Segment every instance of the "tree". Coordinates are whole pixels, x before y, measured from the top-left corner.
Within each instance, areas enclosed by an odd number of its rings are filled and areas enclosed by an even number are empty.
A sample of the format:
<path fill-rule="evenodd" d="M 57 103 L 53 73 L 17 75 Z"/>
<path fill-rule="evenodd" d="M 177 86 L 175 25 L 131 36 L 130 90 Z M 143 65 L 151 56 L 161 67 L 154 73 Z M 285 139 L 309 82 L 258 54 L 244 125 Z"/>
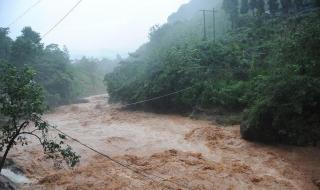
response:
<path fill-rule="evenodd" d="M 243 14 L 247 14 L 249 10 L 249 1 L 247 0 L 241 0 L 241 4 L 240 13 Z"/>
<path fill-rule="evenodd" d="M 301 9 L 303 5 L 303 0 L 294 0 L 294 2 L 296 10 L 297 11 L 301 10 Z"/>
<path fill-rule="evenodd" d="M 3 168 L 8 154 L 12 147 L 19 144 L 23 146 L 28 144 L 27 137 L 32 136 L 36 138 L 42 146 L 45 154 L 50 158 L 53 159 L 59 163 L 64 159 L 68 165 L 72 167 L 78 163 L 80 158 L 72 149 L 69 145 L 64 144 L 63 140 L 67 138 L 63 134 L 59 134 L 59 141 L 57 142 L 48 136 L 50 125 L 41 119 L 41 115 L 44 113 L 45 109 L 41 87 L 34 81 L 34 71 L 28 68 L 24 68 L 19 70 L 6 62 L 1 62 L 0 73 L 0 114 L 2 117 L 0 132 L 0 151 L 5 151 L 0 164 L 0 173 Z"/>
<path fill-rule="evenodd" d="M 73 78 L 71 65 L 69 55 L 67 49 L 61 50 L 58 45 L 54 44 L 50 44 L 45 47 L 41 42 L 41 38 L 39 34 L 31 29 L 30 27 L 25 27 L 22 31 L 22 35 L 18 36 L 16 40 L 12 42 L 12 45 L 10 49 L 10 63 L 14 65 L 19 68 L 23 67 L 26 65 L 32 67 L 36 72 L 35 81 L 39 83 L 43 87 L 45 98 L 46 103 L 50 106 L 58 106 L 58 105 L 70 103 L 72 99 L 76 96 L 75 90 L 73 87 L 74 80 Z"/>
<path fill-rule="evenodd" d="M 276 0 L 269 0 L 268 3 L 269 9 L 271 14 L 273 15 L 278 11 L 279 7 L 278 1 Z"/>
<path fill-rule="evenodd" d="M 260 15 L 264 14 L 265 10 L 265 6 L 264 8 L 265 4 L 264 0 L 257 0 L 257 7 L 256 5 L 258 15 L 262 16 Z"/>
<path fill-rule="evenodd" d="M 290 0 L 280 0 L 281 6 L 282 7 L 282 11 L 284 14 L 288 14 L 290 9 L 292 5 L 292 1 Z"/>
<path fill-rule="evenodd" d="M 51 106 L 58 106 L 58 105 L 70 103 L 72 99 L 75 95 L 73 87 L 73 78 L 72 71 L 70 65 L 69 55 L 64 51 L 61 50 L 58 45 L 54 44 L 50 44 L 43 49 L 38 61 L 32 65 L 37 72 L 35 79 L 40 85 L 44 87 L 45 97 L 46 102 Z"/>
<path fill-rule="evenodd" d="M 25 27 L 22 31 L 22 35 L 20 36 L 13 42 L 11 50 L 11 56 L 10 62 L 14 64 L 16 66 L 20 67 L 24 65 L 32 65 L 36 63 L 43 50 L 43 45 L 44 44 L 40 43 L 41 39 L 40 35 L 32 30 L 31 27 Z"/>
<path fill-rule="evenodd" d="M 97 82 L 99 79 L 97 77 L 98 69 L 98 65 L 97 60 L 89 59 L 85 57 L 82 57 L 79 61 L 78 63 L 77 61 L 78 66 L 82 67 L 83 71 L 85 71 L 90 81 L 91 87 L 91 91 L 95 92 L 97 91 L 96 86 Z M 117 60 L 122 60 L 121 56 L 118 53 L 117 56 Z"/>
<path fill-rule="evenodd" d="M 249 8 L 252 12 L 253 15 L 255 15 L 255 11 L 257 7 L 257 0 L 250 0 L 249 7 Z"/>
<path fill-rule="evenodd" d="M 239 4 L 238 0 L 224 0 L 223 3 L 222 7 L 227 14 L 229 14 L 231 23 L 232 23 L 232 28 L 234 28 L 236 23 L 238 19 L 239 13 Z"/>
<path fill-rule="evenodd" d="M 8 37 L 9 32 L 9 28 L 0 28 L 0 59 L 8 60 L 10 56 L 10 51 L 12 43 L 12 41 L 10 37 Z"/>

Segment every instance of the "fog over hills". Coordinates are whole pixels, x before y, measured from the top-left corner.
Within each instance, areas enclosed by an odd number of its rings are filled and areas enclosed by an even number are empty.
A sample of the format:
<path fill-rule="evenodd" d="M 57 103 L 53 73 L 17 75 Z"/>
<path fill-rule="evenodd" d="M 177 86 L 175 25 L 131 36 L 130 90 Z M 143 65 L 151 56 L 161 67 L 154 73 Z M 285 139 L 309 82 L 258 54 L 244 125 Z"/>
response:
<path fill-rule="evenodd" d="M 221 0 L 193 0 L 188 3 L 181 6 L 178 11 L 169 16 L 168 21 L 169 23 L 173 23 L 177 21 L 189 20 L 190 19 L 195 16 L 196 16 L 200 13 L 199 10 L 204 9 L 213 9 L 211 8 L 220 9 L 221 7 Z"/>
<path fill-rule="evenodd" d="M 151 27 L 156 24 L 162 24 L 166 22 L 168 16 L 179 8 L 183 4 L 190 0 L 138 0 L 136 1 L 128 0 L 106 1 L 96 0 L 89 1 L 82 1 L 80 5 L 50 34 L 42 41 L 46 44 L 54 43 L 67 46 L 72 58 L 78 58 L 82 56 L 115 57 L 118 53 L 124 56 L 129 52 L 136 50 L 142 44 L 148 41 L 148 34 Z M 10 37 L 13 39 L 21 34 L 21 30 L 26 26 L 31 26 L 33 30 L 43 34 L 46 32 L 74 6 L 78 0 L 42 0 L 41 2 L 10 27 Z M 0 0 L 0 27 L 6 27 L 14 20 L 32 5 L 39 0 Z"/>

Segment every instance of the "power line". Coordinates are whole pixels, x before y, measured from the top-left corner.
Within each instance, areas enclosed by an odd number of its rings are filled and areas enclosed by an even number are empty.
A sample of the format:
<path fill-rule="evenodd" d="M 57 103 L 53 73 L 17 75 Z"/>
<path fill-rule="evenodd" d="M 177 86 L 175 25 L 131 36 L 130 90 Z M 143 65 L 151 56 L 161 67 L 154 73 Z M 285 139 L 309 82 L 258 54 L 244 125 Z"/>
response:
<path fill-rule="evenodd" d="M 212 11 L 213 17 L 213 42 L 217 41 L 216 40 L 216 22 L 215 13 L 216 11 L 213 7 Z"/>
<path fill-rule="evenodd" d="M 36 6 L 39 4 L 40 4 L 41 1 L 44 1 L 42 0 L 38 0 L 37 2 L 32 5 L 27 9 L 25 10 L 27 11 L 25 11 L 19 16 L 10 23 L 7 27 L 10 27 L 18 21 L 23 17 Z"/>
<path fill-rule="evenodd" d="M 75 9 L 82 1 L 83 0 L 79 0 L 64 16 L 53 26 L 42 36 L 42 40 L 43 39 L 52 31 L 67 18 Z"/>
<path fill-rule="evenodd" d="M 139 101 L 136 102 L 123 105 L 122 106 L 122 107 L 126 107 L 135 105 L 156 100 L 170 96 L 184 92 L 189 90 L 193 88 L 195 86 L 190 86 L 188 87 L 183 89 L 167 94 L 151 98 Z M 206 69 L 209 67 L 205 66 L 201 66 L 197 67 L 192 67 L 194 68 L 190 67 L 189 69 L 201 69 L 206 68 Z M 187 70 L 186 70 L 184 71 L 189 71 Z M 119 89 L 121 89 L 120 87 Z"/>
<path fill-rule="evenodd" d="M 143 176 L 144 177 L 148 178 L 148 176 L 146 176 L 142 174 L 141 174 L 137 171 L 132 169 L 128 166 L 112 158 L 106 154 L 99 151 L 95 149 L 90 146 L 83 143 L 77 139 L 72 137 L 69 135 L 60 130 L 55 127 L 52 126 L 53 129 L 69 138 L 74 141 L 81 145 L 98 154 L 119 165 L 134 172 L 135 173 L 137 173 Z M 152 179 L 151 179 L 152 181 L 154 180 Z"/>
<path fill-rule="evenodd" d="M 208 10 L 199 10 L 203 12 L 203 25 L 204 29 L 203 27 L 203 34 L 204 32 L 203 36 L 203 40 L 206 41 L 207 39 L 206 24 L 206 11 Z"/>
<path fill-rule="evenodd" d="M 60 130 L 53 126 L 51 126 L 53 129 L 69 138 L 74 141 L 81 145 L 98 154 L 119 165 L 131 171 L 140 175 L 145 178 L 157 183 L 158 182 L 165 187 L 169 189 L 173 189 L 173 188 L 163 183 L 156 180 L 145 174 L 137 169 L 133 168 L 128 165 L 126 165 L 112 158 L 108 155 L 97 150 L 73 137 Z M 184 185 L 178 183 L 162 177 L 158 176 L 154 174 L 148 174 L 163 180 L 185 188 L 188 189 L 190 189 Z"/>
<path fill-rule="evenodd" d="M 163 186 L 168 189 L 175 189 L 165 184 L 161 181 L 158 181 L 149 176 L 150 175 L 159 179 L 169 182 L 178 186 L 178 187 L 182 187 L 186 189 L 190 189 L 190 188 L 183 184 L 178 183 L 170 180 L 166 178 L 153 174 L 147 173 L 148 174 L 148 175 L 145 174 L 147 172 L 143 172 L 137 169 L 133 168 L 128 165 L 126 165 L 112 158 L 108 155 L 97 150 L 88 145 L 69 135 L 53 126 L 51 126 L 53 129 L 69 138 L 74 141 L 94 152 L 100 155 L 117 164 L 129 170 L 134 172 L 151 181 L 154 182 L 161 184 Z M 123 107 L 140 104 L 146 102 L 153 101 L 162 98 L 181 93 L 191 89 L 193 86 L 186 88 L 164 95 L 156 97 L 141 101 L 124 105 Z M 41 119 L 43 122 L 46 122 Z"/>
<path fill-rule="evenodd" d="M 64 135 L 74 141 L 94 152 L 121 166 L 138 174 L 152 181 L 157 183 L 158 182 L 164 186 L 164 187 L 169 189 L 173 189 L 173 188 L 154 179 L 140 171 L 136 169 L 132 168 L 128 165 L 123 164 L 120 162 L 112 158 L 108 155 L 99 151 L 84 143 L 75 138 L 74 138 L 60 130 L 53 126 L 51 126 L 53 129 Z M 137 102 L 124 105 L 124 107 L 134 105 L 140 104 L 146 102 L 153 101 L 162 98 L 166 97 L 183 92 L 188 90 L 192 88 L 193 87 L 189 87 L 184 89 L 174 92 L 164 95 L 145 100 Z M 82 1 L 83 0 L 79 0 L 67 13 L 67 14 L 62 17 L 51 29 L 42 36 L 42 40 L 44 38 L 52 31 L 69 16 Z M 163 180 L 185 188 L 190 189 L 184 185 L 178 183 L 162 177 L 154 174 L 148 174 Z"/>
<path fill-rule="evenodd" d="M 123 105 L 122 106 L 122 107 L 126 107 L 135 105 L 156 100 L 166 97 L 181 93 L 189 90 L 193 88 L 194 88 L 194 86 L 190 86 L 188 87 L 174 92 L 159 96 L 143 100 L 132 103 L 127 104 Z M 190 67 L 189 69 L 201 69 L 206 68 L 206 69 L 209 67 L 205 66 L 201 66 L 197 67 L 192 67 L 194 68 Z M 186 69 L 185 71 L 187 71 Z"/>
<path fill-rule="evenodd" d="M 134 105 L 141 104 L 147 102 L 153 101 L 159 99 L 170 96 L 184 92 L 189 90 L 193 88 L 193 86 L 189 87 L 188 87 L 174 92 L 167 94 L 152 98 L 136 102 L 123 105 L 122 107 L 126 107 Z"/>
<path fill-rule="evenodd" d="M 199 65 L 199 66 L 186 67 L 181 70 L 178 71 L 180 72 L 184 72 L 192 70 L 203 69 L 207 69 L 210 67 L 208 66 L 203 66 Z M 124 87 L 120 87 L 115 90 L 113 91 L 117 91 L 123 88 Z M 124 108 L 126 105 L 123 105 Z M 129 106 L 128 104 L 127 106 Z"/>
<path fill-rule="evenodd" d="M 181 93 L 188 90 L 192 88 L 193 87 L 190 87 L 177 91 L 167 94 L 152 98 L 136 102 L 123 105 L 123 107 L 126 107 L 139 104 L 152 101 L 166 97 Z"/>
<path fill-rule="evenodd" d="M 207 31 L 206 24 L 206 14 L 207 12 L 211 12 L 213 17 L 213 35 L 212 33 L 213 40 L 215 43 L 216 35 L 216 21 L 215 14 L 216 10 L 214 8 L 211 10 L 201 10 L 199 11 L 203 12 L 203 25 L 204 27 L 203 32 L 204 32 L 203 36 L 203 40 L 206 41 L 207 39 L 207 33 L 206 29 Z"/>

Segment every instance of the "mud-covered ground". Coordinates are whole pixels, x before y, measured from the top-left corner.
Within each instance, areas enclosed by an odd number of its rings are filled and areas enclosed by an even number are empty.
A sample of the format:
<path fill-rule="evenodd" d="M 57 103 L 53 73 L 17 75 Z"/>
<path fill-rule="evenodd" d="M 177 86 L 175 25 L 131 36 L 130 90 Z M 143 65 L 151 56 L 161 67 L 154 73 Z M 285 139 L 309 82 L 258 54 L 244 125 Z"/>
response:
<path fill-rule="evenodd" d="M 50 123 L 57 125 L 59 129 L 102 152 L 109 155 L 116 160 L 136 171 L 138 170 L 140 174 L 118 165 L 70 140 L 67 140 L 82 157 L 79 165 L 73 169 L 55 167 L 52 161 L 47 161 L 41 151 L 41 147 L 35 143 L 31 143 L 28 147 L 16 147 L 10 155 L 26 172 L 27 177 L 31 179 L 32 183 L 21 185 L 22 189 L 30 190 L 41 189 L 66 189 L 70 190 L 83 189 L 104 189 L 108 190 L 127 189 L 182 189 L 202 190 L 261 189 L 268 189 L 291 190 L 298 189 L 309 190 L 318 189 L 317 183 L 320 187 L 320 148 L 309 148 L 285 146 L 275 146 L 246 142 L 240 138 L 239 126 L 233 126 L 222 128 L 216 126 L 208 121 L 193 120 L 189 118 L 176 115 L 163 115 L 150 113 L 129 111 L 117 109 L 117 105 L 109 105 L 104 94 L 103 96 L 88 97 L 89 103 L 64 106 L 45 116 Z"/>

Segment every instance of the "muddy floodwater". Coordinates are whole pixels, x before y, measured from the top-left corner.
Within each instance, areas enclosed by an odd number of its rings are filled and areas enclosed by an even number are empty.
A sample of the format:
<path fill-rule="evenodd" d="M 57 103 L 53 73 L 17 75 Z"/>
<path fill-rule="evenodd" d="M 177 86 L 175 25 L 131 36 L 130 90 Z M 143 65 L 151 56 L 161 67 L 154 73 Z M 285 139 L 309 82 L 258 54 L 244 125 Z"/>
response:
<path fill-rule="evenodd" d="M 142 175 L 118 165 L 102 156 L 95 153 L 70 140 L 66 141 L 81 155 L 81 163 L 73 169 L 57 167 L 42 154 L 41 148 L 34 139 L 30 139 L 29 147 L 18 147 L 13 150 L 10 155 L 24 171 L 30 182 L 20 185 L 22 189 L 28 190 L 45 189 L 68 190 L 97 189 L 114 190 L 145 189 L 156 190 L 160 189 L 225 190 L 239 189 L 244 190 L 250 189 L 309 190 L 317 190 L 320 177 L 320 148 L 309 148 L 285 146 L 265 145 L 245 141 L 240 138 L 239 126 L 219 127 L 208 121 L 193 120 L 187 117 L 176 115 L 167 115 L 117 109 L 118 105 L 108 105 L 106 95 L 88 97 L 89 102 L 59 107 L 52 113 L 45 115 L 45 119 L 66 133 L 104 153 L 121 163 L 143 174 Z M 52 136 L 57 134 L 52 130 Z"/>

